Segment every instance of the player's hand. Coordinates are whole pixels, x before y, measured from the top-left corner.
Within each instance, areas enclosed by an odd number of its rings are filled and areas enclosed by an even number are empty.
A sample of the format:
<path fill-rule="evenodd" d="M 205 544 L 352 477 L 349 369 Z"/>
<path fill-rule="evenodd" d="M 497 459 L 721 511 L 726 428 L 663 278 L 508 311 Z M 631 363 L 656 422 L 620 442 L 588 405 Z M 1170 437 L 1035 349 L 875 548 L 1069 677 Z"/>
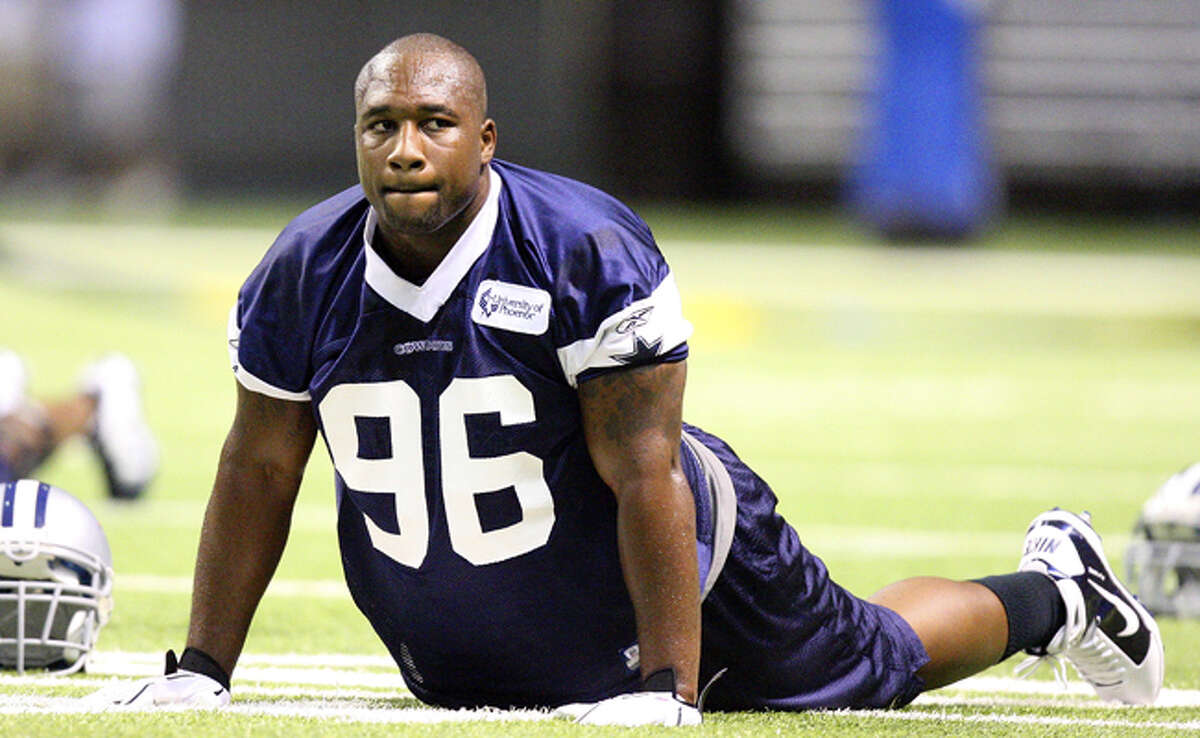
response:
<path fill-rule="evenodd" d="M 641 691 L 616 696 L 594 703 L 575 703 L 561 706 L 553 712 L 553 716 L 574 719 L 578 724 L 633 727 L 647 725 L 674 726 L 689 726 L 700 725 L 702 721 L 700 709 L 678 697 L 675 691 L 675 671 L 667 667 L 652 674 L 643 683 Z"/>
<path fill-rule="evenodd" d="M 578 724 L 633 727 L 648 725 L 673 726 L 689 726 L 700 725 L 702 721 L 700 710 L 667 692 L 636 692 L 616 696 L 594 703 L 575 703 L 561 706 L 552 713 L 556 717 L 575 719 Z"/>
<path fill-rule="evenodd" d="M 107 687 L 84 698 L 93 707 L 130 707 L 134 708 L 177 707 L 207 709 L 223 707 L 229 704 L 231 698 L 229 689 L 211 676 L 191 670 L 179 668 L 173 652 L 167 651 L 165 675 Z"/>
<path fill-rule="evenodd" d="M 93 706 L 134 707 L 156 707 L 173 706 L 199 708 L 218 708 L 230 703 L 230 693 L 216 681 L 206 676 L 185 670 L 179 670 L 173 674 L 144 679 L 137 682 L 117 685 L 103 689 L 85 698 Z"/>

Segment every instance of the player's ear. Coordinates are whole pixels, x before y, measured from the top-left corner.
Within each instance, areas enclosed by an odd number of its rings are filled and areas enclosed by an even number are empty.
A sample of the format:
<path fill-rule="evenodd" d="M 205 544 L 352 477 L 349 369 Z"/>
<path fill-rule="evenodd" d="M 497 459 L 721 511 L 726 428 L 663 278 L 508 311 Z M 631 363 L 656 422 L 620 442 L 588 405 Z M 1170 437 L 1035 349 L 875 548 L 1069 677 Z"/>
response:
<path fill-rule="evenodd" d="M 495 122 L 489 118 L 482 123 L 480 131 L 481 155 L 481 162 L 486 165 L 493 159 L 497 141 L 497 128 Z"/>

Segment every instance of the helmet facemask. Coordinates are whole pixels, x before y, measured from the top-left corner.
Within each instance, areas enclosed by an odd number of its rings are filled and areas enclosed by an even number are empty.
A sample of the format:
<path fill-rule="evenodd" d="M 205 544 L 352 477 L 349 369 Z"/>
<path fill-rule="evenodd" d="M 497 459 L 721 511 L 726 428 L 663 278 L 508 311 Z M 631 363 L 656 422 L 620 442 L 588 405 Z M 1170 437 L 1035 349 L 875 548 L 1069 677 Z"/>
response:
<path fill-rule="evenodd" d="M 1195 464 L 1170 477 L 1143 506 L 1125 557 L 1129 581 L 1141 602 L 1153 613 L 1181 617 L 1200 617 L 1200 464 Z"/>
<path fill-rule="evenodd" d="M 1130 581 L 1137 593 L 1139 600 L 1154 614 L 1191 618 L 1200 617 L 1200 541 L 1172 540 L 1141 538 L 1131 543 L 1126 555 L 1126 564 Z"/>
<path fill-rule="evenodd" d="M 0 486 L 6 507 L 0 531 L 0 668 L 14 669 L 19 673 L 34 669 L 66 674 L 83 669 L 103 625 L 108 621 L 112 606 L 112 573 L 110 553 L 101 528 L 83 504 L 62 490 L 35 482 L 24 481 Z M 20 525 L 21 511 L 29 505 L 13 491 L 16 485 L 34 485 L 33 489 L 17 488 L 25 498 L 36 494 L 37 526 Z M 16 521 L 10 511 L 16 508 Z"/>

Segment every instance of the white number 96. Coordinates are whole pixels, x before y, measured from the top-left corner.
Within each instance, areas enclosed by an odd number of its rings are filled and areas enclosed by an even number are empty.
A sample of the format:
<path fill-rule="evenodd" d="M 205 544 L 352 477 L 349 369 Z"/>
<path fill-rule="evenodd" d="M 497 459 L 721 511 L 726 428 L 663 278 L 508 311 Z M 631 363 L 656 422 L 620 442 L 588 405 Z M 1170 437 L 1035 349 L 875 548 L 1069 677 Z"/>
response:
<path fill-rule="evenodd" d="M 499 412 L 501 426 L 528 423 L 537 419 L 532 394 L 511 374 L 481 378 L 455 378 L 439 398 L 439 440 L 443 500 L 451 543 L 456 552 L 474 565 L 496 563 L 531 551 L 547 543 L 554 521 L 553 499 L 543 476 L 543 461 L 524 450 L 496 457 L 472 457 L 469 453 L 465 416 Z M 365 523 L 374 547 L 402 565 L 418 568 L 426 556 L 429 538 L 429 517 L 425 496 L 425 471 L 422 459 L 421 414 L 419 396 L 404 380 L 337 385 L 324 396 L 318 408 L 334 464 L 347 486 L 360 492 L 393 495 L 399 533 L 386 532 L 364 513 Z M 522 510 L 519 522 L 485 532 L 475 507 L 474 495 L 512 487 Z M 355 417 L 386 417 L 393 451 L 389 458 L 361 459 Z"/>

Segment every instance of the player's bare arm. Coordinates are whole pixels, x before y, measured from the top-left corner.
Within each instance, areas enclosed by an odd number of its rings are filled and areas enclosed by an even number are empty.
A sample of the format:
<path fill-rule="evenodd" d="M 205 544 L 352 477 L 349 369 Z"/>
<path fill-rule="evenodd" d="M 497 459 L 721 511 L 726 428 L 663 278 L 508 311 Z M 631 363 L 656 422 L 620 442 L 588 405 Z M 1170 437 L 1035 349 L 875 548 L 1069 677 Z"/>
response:
<path fill-rule="evenodd" d="M 700 604 L 695 539 L 695 510 L 692 494 L 680 467 L 681 408 L 686 374 L 685 361 L 608 373 L 580 384 L 579 391 L 586 442 L 597 471 L 618 497 L 618 543 L 624 575 L 636 613 L 642 676 L 669 667 L 675 669 L 679 697 L 694 703 L 697 696 L 700 636 Z"/>
<path fill-rule="evenodd" d="M 316 428 L 309 403 L 278 400 L 244 389 L 239 383 L 235 419 L 224 444 L 201 533 L 195 574 L 188 644 L 209 654 L 228 674 L 232 673 L 259 601 L 277 565 L 287 539 L 291 515 L 302 475 L 315 439 Z"/>

